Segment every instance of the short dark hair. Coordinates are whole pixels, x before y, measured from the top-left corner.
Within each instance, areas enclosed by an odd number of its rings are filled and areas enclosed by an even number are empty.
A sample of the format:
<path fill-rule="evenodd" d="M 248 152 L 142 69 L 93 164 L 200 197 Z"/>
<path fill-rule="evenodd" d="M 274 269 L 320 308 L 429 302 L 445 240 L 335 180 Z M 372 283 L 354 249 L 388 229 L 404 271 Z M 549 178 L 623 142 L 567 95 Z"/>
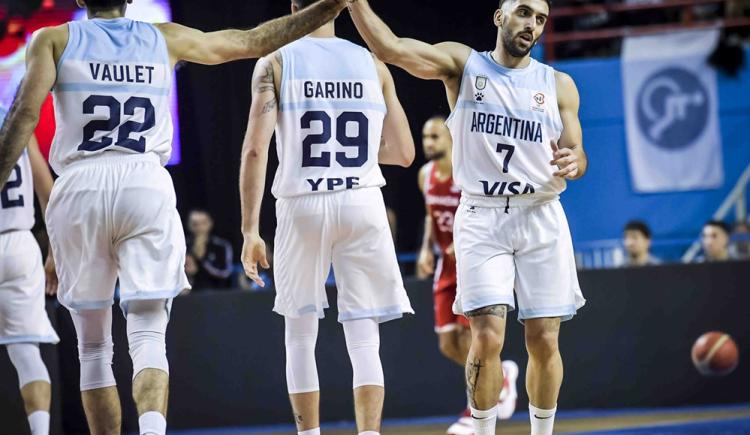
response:
<path fill-rule="evenodd" d="M 634 220 L 628 222 L 625 226 L 624 231 L 637 231 L 641 233 L 645 237 L 648 239 L 651 239 L 652 235 L 651 231 L 649 227 L 645 222 L 638 220 Z"/>
<path fill-rule="evenodd" d="M 499 5 L 499 6 L 501 9 L 503 5 L 507 0 L 500 0 Z M 549 7 L 551 8 L 552 6 L 552 0 L 545 0 Z"/>
<path fill-rule="evenodd" d="M 731 227 L 726 222 L 719 220 L 710 220 L 704 224 L 704 227 L 710 226 L 715 227 L 721 229 L 727 236 L 731 235 Z"/>
<path fill-rule="evenodd" d="M 92 10 L 102 10 L 111 9 L 124 6 L 127 0 L 86 0 L 86 5 L 87 9 Z"/>
<path fill-rule="evenodd" d="M 305 8 L 317 2 L 319 0 L 292 0 L 292 3 L 296 6 L 301 9 Z"/>

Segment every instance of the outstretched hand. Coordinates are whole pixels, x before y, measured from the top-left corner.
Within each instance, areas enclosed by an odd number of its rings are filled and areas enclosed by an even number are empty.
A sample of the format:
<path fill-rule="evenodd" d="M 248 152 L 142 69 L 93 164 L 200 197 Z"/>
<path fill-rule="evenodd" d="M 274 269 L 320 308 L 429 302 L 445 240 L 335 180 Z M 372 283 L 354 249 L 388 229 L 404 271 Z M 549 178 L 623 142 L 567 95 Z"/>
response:
<path fill-rule="evenodd" d="M 51 248 L 44 265 L 45 279 L 45 293 L 49 296 L 53 296 L 57 294 L 58 284 L 58 277 L 56 273 L 55 262 L 52 253 Z"/>
<path fill-rule="evenodd" d="M 550 141 L 551 147 L 553 153 L 553 160 L 549 163 L 553 166 L 557 166 L 558 170 L 552 175 L 567 179 L 575 179 L 579 172 L 579 156 L 570 148 L 559 148 L 556 142 Z"/>
<path fill-rule="evenodd" d="M 259 274 L 258 264 L 265 269 L 269 269 L 270 265 L 267 258 L 266 244 L 258 234 L 253 234 L 244 236 L 244 241 L 241 258 L 245 273 L 251 280 L 261 287 L 265 287 L 265 283 Z"/>

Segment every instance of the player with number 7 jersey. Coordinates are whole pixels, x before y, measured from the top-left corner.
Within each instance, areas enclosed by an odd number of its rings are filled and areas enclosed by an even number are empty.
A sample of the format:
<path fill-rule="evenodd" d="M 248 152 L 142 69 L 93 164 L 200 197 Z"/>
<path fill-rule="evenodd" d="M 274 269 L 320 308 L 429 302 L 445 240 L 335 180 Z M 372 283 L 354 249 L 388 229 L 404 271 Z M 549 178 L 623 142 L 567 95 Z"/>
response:
<path fill-rule="evenodd" d="M 259 219 L 270 140 L 275 132 L 279 165 L 271 192 L 276 196 L 277 225 L 274 245 L 276 297 L 274 311 L 285 317 L 288 390 L 300 433 L 319 433 L 319 389 L 314 351 L 319 322 L 329 305 L 324 284 L 333 264 L 337 288 L 338 319 L 343 325 L 354 373 L 353 382 L 358 432 L 379 433 L 383 398 L 383 375 L 379 357 L 379 323 L 398 318 L 413 311 L 404 288 L 380 188 L 386 184 L 378 164 L 410 166 L 416 153 L 406 117 L 397 97 L 393 80 L 386 66 L 365 49 L 335 36 L 333 21 L 258 62 L 253 78 L 253 99 L 243 153 L 240 184 L 245 242 L 242 259 L 247 275 L 262 287 L 257 264 L 268 268 L 265 245 L 259 234 Z M 292 0 L 293 12 L 310 0 Z"/>
<path fill-rule="evenodd" d="M 87 0 L 78 4 L 86 7 L 89 20 L 39 30 L 28 49 L 27 72 L 0 136 L 0 179 L 6 179 L 38 121 L 40 106 L 52 88 L 54 97 L 57 129 L 51 152 L 51 163 L 59 176 L 54 185 L 45 217 L 59 277 L 58 300 L 70 310 L 78 338 L 81 367 L 80 388 L 91 433 L 119 433 L 121 422 L 119 401 L 112 368 L 112 308 L 115 284 L 119 279 L 120 305 L 128 320 L 128 337 L 133 364 L 133 394 L 139 413 L 140 433 L 165 434 L 169 368 L 166 356 L 165 337 L 172 298 L 190 286 L 184 272 L 186 246 L 170 174 L 163 168 L 171 152 L 173 129 L 168 105 L 174 64 L 184 61 L 210 65 L 263 56 L 304 35 L 337 15 L 345 7 L 345 0 L 320 0 L 295 16 L 276 19 L 249 30 L 226 30 L 206 33 L 173 23 L 151 24 L 124 18 L 129 0 Z"/>

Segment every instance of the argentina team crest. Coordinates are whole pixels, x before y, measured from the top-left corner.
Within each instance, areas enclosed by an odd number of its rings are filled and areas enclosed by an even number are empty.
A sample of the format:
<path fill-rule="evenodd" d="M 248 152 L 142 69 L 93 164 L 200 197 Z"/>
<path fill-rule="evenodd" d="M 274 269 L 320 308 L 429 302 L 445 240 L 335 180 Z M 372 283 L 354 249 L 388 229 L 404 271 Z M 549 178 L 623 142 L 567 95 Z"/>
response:
<path fill-rule="evenodd" d="M 477 90 L 481 91 L 485 89 L 487 85 L 488 79 L 486 76 L 477 76 L 475 82 L 475 86 Z"/>

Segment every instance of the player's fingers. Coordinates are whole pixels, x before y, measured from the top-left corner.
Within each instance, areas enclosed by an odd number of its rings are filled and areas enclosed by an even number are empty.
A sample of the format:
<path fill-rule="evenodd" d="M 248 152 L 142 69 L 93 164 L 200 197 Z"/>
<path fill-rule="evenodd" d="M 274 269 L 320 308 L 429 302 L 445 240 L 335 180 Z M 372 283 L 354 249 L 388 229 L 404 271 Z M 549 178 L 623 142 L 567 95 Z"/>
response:
<path fill-rule="evenodd" d="M 553 166 L 555 165 L 563 168 L 573 164 L 578 160 L 575 156 L 567 156 L 553 161 Z"/>
<path fill-rule="evenodd" d="M 271 268 L 267 258 L 265 254 L 264 254 L 260 260 L 260 264 L 262 268 L 267 269 Z"/>
<path fill-rule="evenodd" d="M 554 153 L 558 151 L 560 149 L 555 141 L 550 141 L 551 148 L 553 152 Z"/>
<path fill-rule="evenodd" d="M 567 166 L 556 172 L 555 173 L 554 175 L 558 177 L 565 177 L 577 172 L 579 166 L 575 163 L 572 164 Z"/>
<path fill-rule="evenodd" d="M 265 283 L 258 273 L 257 272 L 249 276 L 250 279 L 259 286 L 261 287 L 265 287 Z"/>

